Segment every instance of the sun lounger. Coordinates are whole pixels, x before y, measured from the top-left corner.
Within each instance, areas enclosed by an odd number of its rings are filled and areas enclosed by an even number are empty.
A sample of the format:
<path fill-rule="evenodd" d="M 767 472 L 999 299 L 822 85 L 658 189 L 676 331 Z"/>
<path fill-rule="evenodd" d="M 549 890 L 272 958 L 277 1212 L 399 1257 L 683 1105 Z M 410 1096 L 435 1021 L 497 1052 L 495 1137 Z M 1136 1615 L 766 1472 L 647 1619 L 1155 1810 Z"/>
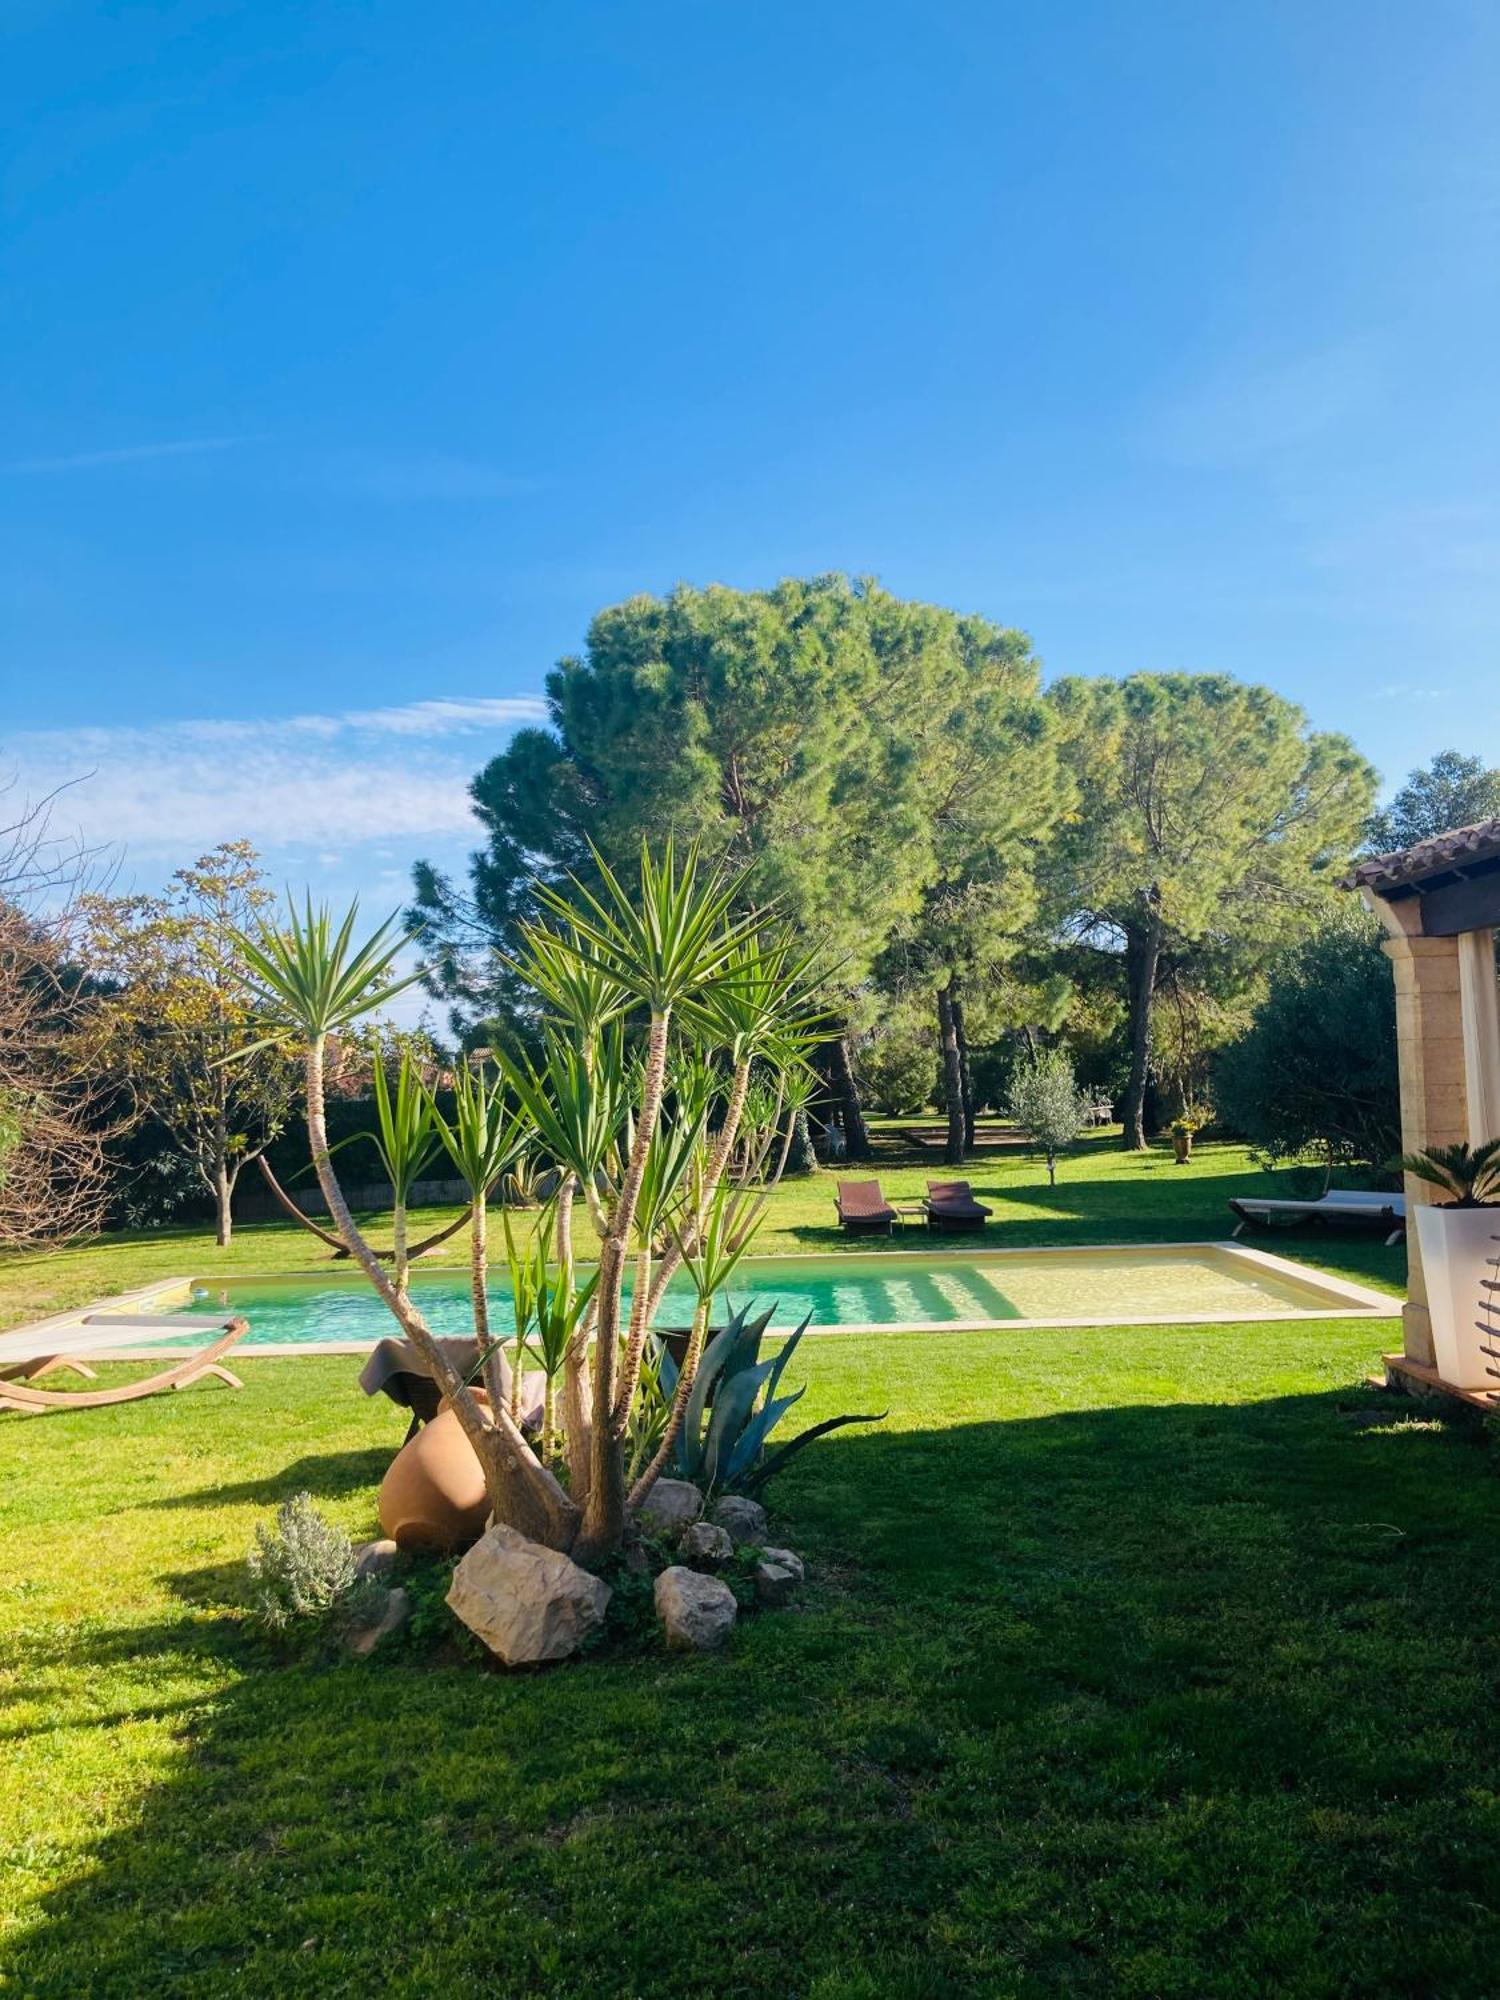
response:
<path fill-rule="evenodd" d="M 1400 1240 L 1405 1235 L 1406 1217 L 1405 1195 L 1397 1193 L 1334 1190 L 1315 1200 L 1231 1198 L 1228 1205 L 1238 1219 L 1233 1234 L 1237 1238 L 1246 1226 L 1269 1228 L 1315 1222 L 1382 1228 L 1390 1245 Z"/>
<path fill-rule="evenodd" d="M 16 1337 L 9 1337 L 0 1348 L 0 1409 L 34 1412 L 105 1407 L 183 1388 L 209 1375 L 238 1390 L 243 1383 L 222 1365 L 222 1359 L 249 1331 L 246 1319 L 164 1314 L 96 1313 L 50 1333 L 39 1328 L 36 1348 L 30 1354 L 18 1353 Z M 101 1390 L 69 1391 L 43 1390 L 32 1386 L 36 1379 L 53 1368 L 66 1367 L 93 1380 L 93 1372 L 79 1356 L 97 1357 L 99 1350 L 112 1345 L 140 1345 L 139 1335 L 146 1331 L 177 1336 L 187 1332 L 214 1332 L 219 1336 L 205 1346 L 183 1356 L 169 1367 L 139 1381 Z"/>
<path fill-rule="evenodd" d="M 882 1193 L 878 1180 L 839 1181 L 836 1202 L 838 1220 L 848 1234 L 890 1234 L 898 1218 L 896 1210 L 889 1205 Z"/>
<path fill-rule="evenodd" d="M 927 1182 L 928 1194 L 924 1205 L 929 1228 L 938 1231 L 958 1231 L 981 1228 L 993 1211 L 975 1199 L 969 1182 L 965 1181 Z"/>

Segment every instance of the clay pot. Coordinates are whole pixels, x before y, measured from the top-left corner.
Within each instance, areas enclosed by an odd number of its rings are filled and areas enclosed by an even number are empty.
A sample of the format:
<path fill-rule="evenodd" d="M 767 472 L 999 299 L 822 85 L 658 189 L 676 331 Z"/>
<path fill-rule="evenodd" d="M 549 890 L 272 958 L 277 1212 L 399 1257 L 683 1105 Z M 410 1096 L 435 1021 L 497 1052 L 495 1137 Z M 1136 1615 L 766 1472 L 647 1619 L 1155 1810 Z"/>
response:
<path fill-rule="evenodd" d="M 484 1533 L 490 1507 L 481 1464 L 453 1409 L 447 1405 L 406 1444 L 391 1463 L 380 1488 L 378 1507 L 381 1532 L 404 1550 L 450 1553 L 467 1549 Z"/>
<path fill-rule="evenodd" d="M 1193 1135 L 1189 1132 L 1174 1132 L 1172 1136 L 1176 1163 L 1181 1164 L 1188 1164 L 1192 1156 Z"/>

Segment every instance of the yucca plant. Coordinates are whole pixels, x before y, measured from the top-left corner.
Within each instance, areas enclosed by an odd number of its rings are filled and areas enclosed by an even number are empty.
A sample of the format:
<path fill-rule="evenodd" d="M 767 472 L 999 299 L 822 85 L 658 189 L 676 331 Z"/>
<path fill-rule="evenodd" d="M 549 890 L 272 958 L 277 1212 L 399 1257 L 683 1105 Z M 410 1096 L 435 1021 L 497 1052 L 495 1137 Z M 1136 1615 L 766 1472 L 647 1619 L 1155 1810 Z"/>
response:
<path fill-rule="evenodd" d="M 495 1513 L 526 1536 L 555 1548 L 569 1549 L 577 1532 L 578 1508 L 530 1449 L 507 1410 L 493 1405 L 486 1413 L 404 1289 L 398 1286 L 354 1221 L 333 1165 L 327 1138 L 325 1071 L 329 1036 L 370 1013 L 416 978 L 397 979 L 394 964 L 405 940 L 394 916 L 356 947 L 357 903 L 339 923 L 309 900 L 303 914 L 292 904 L 284 921 L 238 938 L 239 950 L 268 1031 L 265 1042 L 300 1044 L 303 1056 L 308 1128 L 314 1167 L 337 1234 L 416 1349 L 452 1407 L 479 1458 Z"/>
<path fill-rule="evenodd" d="M 1451 1199 L 1452 1205 L 1465 1208 L 1500 1205 L 1500 1137 L 1474 1147 L 1462 1142 L 1402 1155 L 1395 1164 L 1403 1171 L 1443 1190 Z"/>
<path fill-rule="evenodd" d="M 574 879 L 567 894 L 542 888 L 538 898 L 565 927 L 553 934 L 556 945 L 585 961 L 649 1013 L 647 1042 L 632 1139 L 601 1228 L 588 1486 L 578 1549 L 581 1560 L 596 1560 L 617 1546 L 626 1525 L 622 1416 L 617 1414 L 621 1296 L 646 1160 L 662 1107 L 673 1009 L 699 995 L 722 973 L 742 943 L 760 929 L 763 919 L 733 915 L 743 882 L 724 871 L 704 868 L 694 847 L 680 860 L 668 839 L 659 863 L 643 843 L 638 896 L 628 890 L 596 851 L 597 891 Z"/>
<path fill-rule="evenodd" d="M 407 1230 L 407 1218 L 412 1190 L 440 1151 L 439 1123 L 434 1103 L 406 1049 L 400 1053 L 394 1090 L 390 1083 L 381 1050 L 377 1044 L 373 1069 L 373 1088 L 377 1129 L 365 1137 L 373 1144 L 393 1191 L 393 1279 L 399 1294 L 407 1294 L 410 1263 Z"/>
<path fill-rule="evenodd" d="M 489 1079 L 465 1062 L 454 1075 L 454 1114 L 451 1123 L 443 1117 L 434 1097 L 429 1097 L 434 1131 L 469 1192 L 471 1293 L 476 1335 L 483 1351 L 491 1346 L 488 1294 L 488 1205 L 490 1193 L 520 1153 L 525 1137 L 524 1128 L 508 1111 L 500 1077 Z M 498 1390 L 498 1369 L 493 1367 L 488 1379 L 492 1400 Z"/>

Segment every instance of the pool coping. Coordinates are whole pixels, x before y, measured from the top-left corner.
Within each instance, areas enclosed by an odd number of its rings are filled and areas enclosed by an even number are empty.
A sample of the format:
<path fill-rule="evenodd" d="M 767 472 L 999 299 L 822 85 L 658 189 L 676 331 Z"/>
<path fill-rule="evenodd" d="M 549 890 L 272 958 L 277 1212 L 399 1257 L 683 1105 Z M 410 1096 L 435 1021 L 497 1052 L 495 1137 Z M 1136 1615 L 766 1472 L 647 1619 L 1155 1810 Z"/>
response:
<path fill-rule="evenodd" d="M 1070 1257 L 1085 1253 L 1217 1251 L 1277 1276 L 1326 1288 L 1332 1296 L 1326 1305 L 1247 1312 L 1091 1315 L 1053 1317 L 809 1325 L 807 1333 L 821 1337 L 1099 1329 L 1130 1327 L 1254 1324 L 1331 1319 L 1392 1319 L 1400 1315 L 1402 1299 L 1238 1241 L 1211 1239 L 1183 1242 L 1010 1246 L 982 1250 L 985 1259 L 1047 1256 Z M 48 1334 L 78 1333 L 89 1315 L 106 1311 L 150 1310 L 187 1301 L 201 1276 L 169 1277 L 122 1294 L 84 1304 L 0 1333 L 0 1366 L 44 1353 Z M 317 1354 L 352 1356 L 369 1354 L 376 1339 L 254 1345 L 248 1340 L 236 1347 L 236 1361 Z M 183 1353 L 181 1345 L 131 1345 L 100 1342 L 96 1348 L 68 1346 L 69 1353 L 83 1360 L 125 1361 L 171 1359 Z M 251 1283 L 361 1275 L 350 1269 L 334 1272 L 324 1269 L 241 1274 L 239 1281 Z M 975 1256 L 975 1243 L 920 1250 L 887 1250 L 868 1253 L 882 1262 L 939 1255 Z M 847 1251 L 807 1251 L 750 1260 L 783 1263 L 858 1255 Z"/>

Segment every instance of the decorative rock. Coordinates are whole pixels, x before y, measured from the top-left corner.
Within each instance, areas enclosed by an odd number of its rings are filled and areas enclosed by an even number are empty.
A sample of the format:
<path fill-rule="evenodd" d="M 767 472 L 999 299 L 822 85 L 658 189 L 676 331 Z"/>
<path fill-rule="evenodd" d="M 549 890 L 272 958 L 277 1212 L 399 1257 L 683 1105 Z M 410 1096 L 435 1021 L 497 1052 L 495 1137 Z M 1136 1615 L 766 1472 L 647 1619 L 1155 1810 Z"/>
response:
<path fill-rule="evenodd" d="M 489 1529 L 456 1567 L 447 1600 L 450 1609 L 507 1665 L 535 1664 L 567 1657 L 601 1624 L 612 1593 L 610 1587 L 560 1553 L 532 1542 L 507 1526 L 497 1525 Z"/>
<path fill-rule="evenodd" d="M 657 1575 L 654 1591 L 655 1609 L 663 1624 L 669 1649 L 710 1651 L 724 1643 L 736 1620 L 737 1604 L 733 1593 L 722 1580 L 702 1574 L 684 1566 L 674 1565 Z"/>
<path fill-rule="evenodd" d="M 356 1548 L 354 1558 L 355 1576 L 360 1579 L 385 1577 L 394 1566 L 399 1553 L 398 1546 L 394 1540 L 386 1538 L 365 1543 Z"/>
<path fill-rule="evenodd" d="M 758 1601 L 765 1606 L 774 1607 L 785 1604 L 804 1579 L 805 1569 L 801 1558 L 791 1550 L 766 1547 L 755 1570 L 755 1582 Z"/>
<path fill-rule="evenodd" d="M 764 1541 L 768 1525 L 766 1510 L 756 1502 L 743 1496 L 727 1495 L 719 1501 L 713 1511 L 712 1520 L 726 1530 L 735 1544 L 757 1544 Z"/>
<path fill-rule="evenodd" d="M 412 1606 L 408 1591 L 398 1586 L 384 1592 L 384 1603 L 375 1621 L 356 1628 L 347 1635 L 345 1642 L 347 1650 L 358 1658 L 367 1657 L 386 1636 L 402 1627 L 411 1616 Z"/>
<path fill-rule="evenodd" d="M 733 1558 L 734 1544 L 727 1530 L 720 1526 L 707 1522 L 699 1521 L 688 1527 L 679 1539 L 678 1550 L 681 1561 L 693 1569 L 712 1570 L 721 1567 Z"/>
<path fill-rule="evenodd" d="M 690 1482 L 671 1479 L 659 1479 L 651 1490 L 641 1510 L 642 1523 L 657 1533 L 671 1536 L 695 1522 L 702 1512 L 703 1498 L 698 1488 Z"/>

